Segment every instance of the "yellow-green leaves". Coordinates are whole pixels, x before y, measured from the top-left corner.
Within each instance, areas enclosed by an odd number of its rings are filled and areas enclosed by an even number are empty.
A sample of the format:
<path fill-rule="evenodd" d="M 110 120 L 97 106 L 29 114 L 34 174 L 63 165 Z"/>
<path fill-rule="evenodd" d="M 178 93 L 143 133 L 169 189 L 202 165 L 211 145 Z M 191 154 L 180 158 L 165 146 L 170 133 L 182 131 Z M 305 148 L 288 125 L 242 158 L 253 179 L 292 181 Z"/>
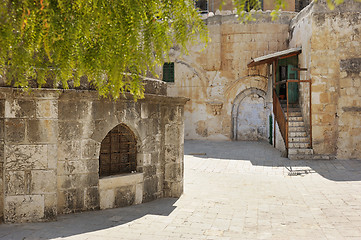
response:
<path fill-rule="evenodd" d="M 71 81 L 77 87 L 80 83 L 80 77 L 86 75 L 90 83 L 98 90 L 99 94 L 106 97 L 117 98 L 126 91 L 134 94 L 135 98 L 143 97 L 144 88 L 142 84 L 141 77 L 148 71 L 154 72 L 154 67 L 158 64 L 162 64 L 168 53 L 169 49 L 176 45 L 182 46 L 184 51 L 187 42 L 199 39 L 204 42 L 208 41 L 207 29 L 194 7 L 192 0 L 35 0 L 24 0 L 20 1 L 4 0 L 0 10 L 0 37 L 0 71 L 5 74 L 8 84 L 17 87 L 28 87 L 30 79 L 36 79 L 39 86 L 43 86 L 47 79 L 51 79 L 55 86 L 61 86 L 66 89 Z"/>

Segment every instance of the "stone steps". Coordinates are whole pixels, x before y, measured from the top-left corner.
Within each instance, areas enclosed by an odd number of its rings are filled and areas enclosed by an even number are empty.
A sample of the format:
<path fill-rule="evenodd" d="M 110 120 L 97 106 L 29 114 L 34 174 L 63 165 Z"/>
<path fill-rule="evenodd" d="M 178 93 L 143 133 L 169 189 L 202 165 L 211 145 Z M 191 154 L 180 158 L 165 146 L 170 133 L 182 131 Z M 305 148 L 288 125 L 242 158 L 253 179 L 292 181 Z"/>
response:
<path fill-rule="evenodd" d="M 296 104 L 291 104 L 293 105 L 289 105 L 289 111 L 288 115 L 289 117 L 288 140 L 288 158 L 293 160 L 294 159 L 313 159 L 313 149 L 310 149 L 310 140 L 305 128 L 305 124 L 302 115 L 300 107 Z M 283 109 L 286 114 L 286 104 L 282 104 Z"/>
<path fill-rule="evenodd" d="M 294 137 L 289 136 L 289 142 L 296 143 L 308 143 L 309 141 L 309 137 L 307 136 L 292 136 Z M 307 135 L 304 131 L 303 135 Z"/>
<path fill-rule="evenodd" d="M 296 111 L 298 112 L 289 112 L 289 118 L 294 117 L 302 117 L 302 113 L 299 111 L 300 112 Z"/>
<path fill-rule="evenodd" d="M 301 116 L 289 116 L 289 121 L 295 122 L 300 121 L 304 122 L 303 121 L 303 117 Z"/>
<path fill-rule="evenodd" d="M 292 155 L 298 155 L 296 154 L 303 155 L 312 155 L 313 153 L 313 149 L 305 148 L 289 148 L 288 151 L 289 156 Z"/>
<path fill-rule="evenodd" d="M 293 132 L 289 132 L 289 138 L 300 137 L 306 137 L 308 136 L 306 131 L 291 131 Z"/>
<path fill-rule="evenodd" d="M 305 125 L 303 121 L 293 121 L 289 120 L 289 127 L 304 127 Z"/>

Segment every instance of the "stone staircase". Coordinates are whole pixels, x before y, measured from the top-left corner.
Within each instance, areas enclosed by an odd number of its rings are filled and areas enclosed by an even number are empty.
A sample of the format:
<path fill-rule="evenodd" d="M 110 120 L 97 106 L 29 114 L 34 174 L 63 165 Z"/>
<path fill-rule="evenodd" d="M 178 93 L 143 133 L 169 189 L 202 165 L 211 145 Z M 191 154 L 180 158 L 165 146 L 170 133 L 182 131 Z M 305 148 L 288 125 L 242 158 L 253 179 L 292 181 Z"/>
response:
<path fill-rule="evenodd" d="M 313 149 L 310 148 L 310 140 L 309 136 L 306 131 L 305 126 L 300 107 L 298 104 L 289 104 L 289 116 L 288 149 L 288 158 L 293 160 L 294 159 L 313 159 Z M 287 108 L 286 101 L 281 101 L 281 104 L 284 111 L 286 114 Z"/>

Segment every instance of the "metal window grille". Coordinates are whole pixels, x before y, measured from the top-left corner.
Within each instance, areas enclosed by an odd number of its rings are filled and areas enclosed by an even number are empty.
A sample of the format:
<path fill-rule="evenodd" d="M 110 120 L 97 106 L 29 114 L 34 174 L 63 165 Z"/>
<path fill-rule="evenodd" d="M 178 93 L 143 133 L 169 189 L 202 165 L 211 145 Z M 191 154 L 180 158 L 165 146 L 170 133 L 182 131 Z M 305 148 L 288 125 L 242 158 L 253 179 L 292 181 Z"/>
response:
<path fill-rule="evenodd" d="M 132 171 L 136 171 L 137 164 L 136 159 L 136 140 L 135 136 L 131 130 L 124 124 L 120 124 L 111 130 L 103 140 L 101 144 L 100 154 L 99 161 L 99 176 L 102 177 L 119 174 L 126 173 L 131 173 Z"/>
<path fill-rule="evenodd" d="M 163 81 L 168 82 L 174 82 L 174 63 L 172 62 L 168 63 L 164 63 L 163 68 Z"/>

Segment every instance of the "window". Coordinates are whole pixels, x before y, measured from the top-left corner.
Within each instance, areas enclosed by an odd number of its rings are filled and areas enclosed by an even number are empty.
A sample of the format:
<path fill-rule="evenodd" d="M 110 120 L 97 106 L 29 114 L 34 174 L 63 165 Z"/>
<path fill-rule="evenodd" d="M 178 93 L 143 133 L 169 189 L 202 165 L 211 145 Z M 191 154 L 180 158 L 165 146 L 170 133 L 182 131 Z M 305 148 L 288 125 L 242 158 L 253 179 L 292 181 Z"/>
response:
<path fill-rule="evenodd" d="M 204 13 L 208 13 L 208 1 L 206 0 L 198 0 L 196 1 L 195 2 L 195 7 L 200 11 L 198 12 Z"/>
<path fill-rule="evenodd" d="M 163 81 L 168 82 L 174 82 L 174 63 L 172 62 L 168 63 L 164 63 L 163 68 Z"/>
<path fill-rule="evenodd" d="M 119 174 L 126 173 L 130 173 L 136 170 L 137 165 L 136 158 L 137 151 L 136 148 L 136 139 L 134 134 L 125 124 L 120 124 L 111 130 L 102 141 L 101 146 L 99 160 L 99 176 L 102 177 Z"/>

